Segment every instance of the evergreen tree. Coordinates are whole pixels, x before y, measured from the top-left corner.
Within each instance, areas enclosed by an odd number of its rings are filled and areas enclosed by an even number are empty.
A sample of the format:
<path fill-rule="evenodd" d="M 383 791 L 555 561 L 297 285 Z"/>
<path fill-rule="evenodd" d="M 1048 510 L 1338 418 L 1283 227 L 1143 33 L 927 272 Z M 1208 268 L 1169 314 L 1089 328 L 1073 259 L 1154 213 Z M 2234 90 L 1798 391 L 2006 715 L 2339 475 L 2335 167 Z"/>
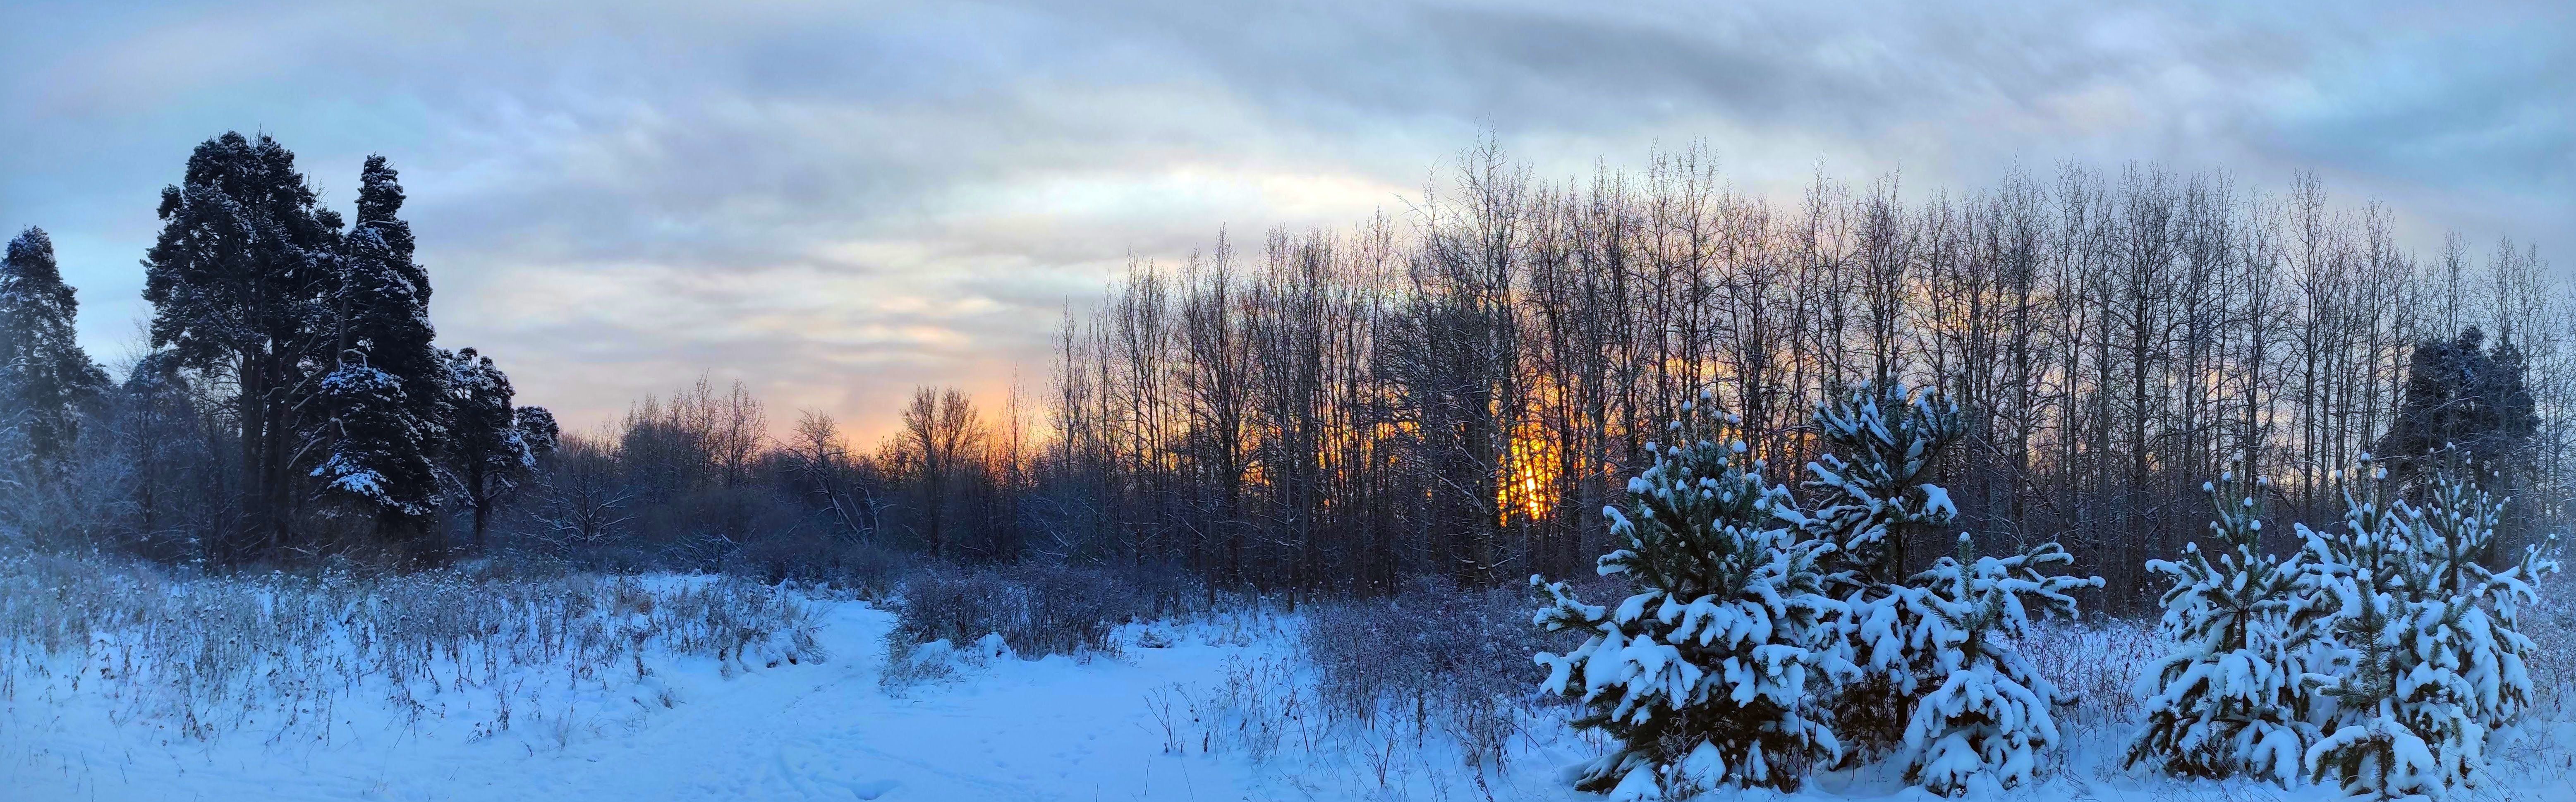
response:
<path fill-rule="evenodd" d="M 2548 555 L 2556 540 L 2527 547 L 2516 566 L 2495 572 L 2480 564 L 2494 545 L 2495 526 L 2502 503 L 2457 474 L 2436 473 L 2424 505 L 2394 497 L 2386 470 L 2367 464 L 2373 478 L 2367 500 L 2346 492 L 2347 519 L 2341 531 L 2322 533 L 2300 527 L 2312 566 L 2310 588 L 2334 610 L 2322 623 L 2347 652 L 2349 662 L 2322 691 L 2332 702 L 2328 732 L 2303 755 L 2312 781 L 2336 777 L 2347 794 L 2442 796 L 2453 787 L 2478 785 L 2484 778 L 2487 737 L 2495 730 L 2513 724 L 2530 704 L 2531 686 L 2525 659 L 2537 647 L 2519 628 L 2519 608 L 2538 601 L 2532 580 L 2559 567 Z"/>
<path fill-rule="evenodd" d="M 1909 542 L 1917 531 L 1947 527 L 1956 514 L 1945 489 L 1927 481 L 1936 455 L 1965 432 L 1964 422 L 1956 407 L 1935 394 L 1912 395 L 1904 387 L 1860 385 L 1816 409 L 1814 420 L 1829 452 L 1809 464 L 1808 490 L 1820 492 L 1811 511 L 1783 505 L 1781 515 L 1807 537 L 1836 544 L 1837 552 L 1829 564 L 1828 587 L 1848 608 L 1839 625 L 1848 637 L 1865 632 L 1873 637 L 1854 641 L 1854 659 L 1863 664 L 1866 674 L 1841 692 L 1835 722 L 1849 746 L 1846 762 L 1856 762 L 1886 753 L 1899 742 L 1919 695 L 1942 678 L 1916 676 L 1917 658 L 1900 637 L 1913 626 L 1898 617 L 1911 609 L 1895 598 L 1906 585 Z"/>
<path fill-rule="evenodd" d="M 2376 453 L 2389 458 L 2382 466 L 2397 469 L 2400 481 L 2431 473 L 2440 462 L 2459 459 L 2488 470 L 2503 470 L 2525 463 L 2539 425 L 2534 398 L 2523 381 L 2524 359 L 2518 347 L 2506 340 L 2487 347 L 2482 331 L 2470 326 L 2451 341 L 2433 340 L 2420 344 L 2412 354 L 2400 404 L 2389 432 L 2382 439 Z"/>
<path fill-rule="evenodd" d="M 327 415 L 317 436 L 325 450 L 321 462 L 309 473 L 320 482 L 319 493 L 338 504 L 325 511 L 349 508 L 373 518 L 380 532 L 415 545 L 436 508 L 437 475 L 424 450 L 434 435 L 425 422 L 406 414 L 410 400 L 397 377 L 364 363 L 364 354 L 351 354 L 320 381 L 313 401 Z"/>
<path fill-rule="evenodd" d="M 74 289 L 62 282 L 52 245 L 44 230 L 30 227 L 6 245 L 5 259 L 0 259 L 0 430 L 9 436 L 10 459 L 47 476 L 60 467 L 78 436 L 81 407 L 96 398 L 108 379 L 77 343 L 74 325 L 78 307 Z"/>
<path fill-rule="evenodd" d="M 1988 781 L 2005 788 L 2026 784 L 2036 776 L 2039 752 L 2060 740 L 2051 709 L 2066 700 L 2015 645 L 2031 635 L 2028 611 L 2073 616 L 2077 606 L 2069 591 L 2103 585 L 2101 578 L 2049 574 L 2072 564 L 2072 557 L 2055 543 L 2047 543 L 2021 554 L 1999 557 L 1974 557 L 1971 538 L 1962 532 L 1956 555 L 1941 558 L 1888 598 L 1901 607 L 1898 618 L 1911 624 L 1901 636 L 1911 659 L 1888 661 L 1911 663 L 1908 674 L 1921 680 L 1941 678 L 1911 709 L 1897 760 L 1906 766 L 1906 779 L 1936 793 L 1955 796 Z M 1864 628 L 1865 640 L 1882 645 L 1886 642 Z"/>
<path fill-rule="evenodd" d="M 397 216 L 404 197 L 397 176 L 380 155 L 365 161 L 355 220 L 344 241 L 331 303 L 336 347 L 333 370 L 319 383 L 316 407 L 326 412 L 313 434 L 323 458 L 313 470 L 325 497 L 372 517 L 383 534 L 417 546 L 436 507 L 437 478 L 433 460 L 443 433 L 446 370 L 431 342 L 434 332 L 427 315 L 429 287 L 425 272 L 413 261 L 414 242 L 407 223 Z"/>
<path fill-rule="evenodd" d="M 340 224 L 337 214 L 315 208 L 315 194 L 295 168 L 292 153 L 264 134 L 254 141 L 230 132 L 200 144 L 191 155 L 181 184 L 164 188 L 158 212 L 164 226 L 146 256 L 145 298 L 156 307 L 150 327 L 153 347 L 169 349 L 178 366 L 232 379 L 236 388 L 234 421 L 244 525 L 240 540 L 219 552 L 225 558 L 245 558 L 287 543 L 292 481 L 300 439 L 298 409 L 329 366 L 335 338 L 328 324 Z"/>
<path fill-rule="evenodd" d="M 1853 749 L 1846 750 L 1846 763 L 1893 747 L 1910 780 L 1941 794 L 1962 793 L 1978 781 L 2013 787 L 2035 776 L 2037 751 L 2058 738 L 2049 709 L 2065 700 L 2019 652 L 2014 643 L 2029 627 L 2028 612 L 2075 614 L 2074 589 L 2102 586 L 2101 578 L 2049 575 L 2073 560 L 2057 543 L 2045 543 L 2010 557 L 1975 557 L 1966 534 L 1959 535 L 1959 552 L 1908 575 L 1913 540 L 1923 531 L 1947 529 L 1958 514 L 1945 489 L 1926 480 L 1941 449 L 1965 432 L 1959 409 L 1938 394 L 1865 384 L 1819 407 L 1814 421 L 1829 451 L 1808 467 L 1814 478 L 1805 485 L 1825 492 L 1824 506 L 1811 512 L 1780 504 L 1774 513 L 1812 538 L 1839 546 L 1826 581 L 1844 607 L 1830 627 L 1858 666 L 1858 676 L 1832 700 L 1832 721 Z"/>
<path fill-rule="evenodd" d="M 1946 528 L 1957 513 L 1944 487 L 1925 481 L 1939 452 L 1966 432 L 1965 420 L 1956 405 L 1934 393 L 1912 394 L 1903 386 L 1862 384 L 1834 402 L 1818 405 L 1814 421 L 1830 449 L 1807 467 L 1813 476 L 1804 486 L 1824 492 L 1825 506 L 1794 521 L 1810 534 L 1836 544 L 1840 553 L 1834 585 L 1847 591 L 1901 583 L 1909 572 L 1908 537 L 1918 530 Z"/>
<path fill-rule="evenodd" d="M 446 373 L 433 340 L 435 332 L 427 313 L 432 290 L 425 269 L 414 261 L 415 239 L 408 223 L 398 216 L 406 197 L 397 174 L 382 156 L 369 156 L 363 165 L 355 218 L 348 235 L 338 303 L 340 349 L 365 352 L 367 363 L 400 379 L 406 395 L 414 400 L 411 415 L 429 421 L 438 420 Z"/>
<path fill-rule="evenodd" d="M 516 408 L 514 420 L 522 441 L 530 451 L 533 459 L 543 459 L 560 445 L 561 437 L 560 425 L 550 410 L 540 406 L 521 406 Z"/>
<path fill-rule="evenodd" d="M 491 513 L 510 495 L 545 452 L 552 449 L 559 434 L 552 415 L 541 407 L 512 407 L 514 391 L 506 374 L 489 358 L 468 347 L 446 355 L 451 416 L 448 424 L 450 457 L 466 503 L 472 510 L 471 547 L 478 551 L 484 548 Z"/>
<path fill-rule="evenodd" d="M 1629 483 L 1629 512 L 1605 507 L 1619 549 L 1599 558 L 1600 574 L 1627 578 L 1636 591 L 1614 610 L 1581 603 L 1564 584 L 1530 578 L 1544 593 L 1536 623 L 1549 630 L 1589 630 L 1596 634 L 1566 655 L 1540 653 L 1535 659 L 1550 670 L 1543 691 L 1578 698 L 1584 706 L 1574 725 L 1607 732 L 1620 746 L 1583 768 L 1576 787 L 1624 799 L 1679 797 L 1723 785 L 1796 788 L 1809 766 L 1841 759 L 1841 746 L 1828 722 L 1815 719 L 1808 700 L 1854 670 L 1824 626 L 1841 606 L 1825 595 L 1818 563 L 1835 547 L 1779 526 L 1772 508 L 1785 502 L 1784 491 L 1765 483 L 1736 432 L 1737 421 L 1708 407 L 1705 394 L 1670 431 L 1672 444 L 1648 449 L 1656 462 Z"/>
<path fill-rule="evenodd" d="M 2220 552 L 2215 562 L 2195 542 L 2180 561 L 2150 560 L 2148 570 L 2173 577 L 2174 585 L 2163 596 L 2163 633 L 2177 644 L 2174 653 L 2141 677 L 2138 692 L 2148 722 L 2127 750 L 2128 765 L 2152 764 L 2173 775 L 2214 778 L 2244 775 L 2285 784 L 2298 783 L 2306 749 L 2321 737 L 2313 691 L 2330 678 L 2332 645 L 2318 622 L 2331 611 L 2301 589 L 2309 568 L 2297 554 L 2285 560 L 2259 548 L 2265 479 L 2246 476 L 2240 467 L 2205 485 L 2217 517 L 2210 525 Z"/>

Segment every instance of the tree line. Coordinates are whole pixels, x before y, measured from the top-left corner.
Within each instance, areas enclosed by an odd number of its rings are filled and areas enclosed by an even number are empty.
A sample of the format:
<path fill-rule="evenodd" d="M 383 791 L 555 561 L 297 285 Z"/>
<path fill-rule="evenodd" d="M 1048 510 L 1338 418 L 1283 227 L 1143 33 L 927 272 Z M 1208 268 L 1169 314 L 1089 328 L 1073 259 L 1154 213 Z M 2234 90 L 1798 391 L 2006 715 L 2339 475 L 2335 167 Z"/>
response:
<path fill-rule="evenodd" d="M 2338 205 L 2305 174 L 2279 194 L 2149 165 L 2008 173 L 1983 189 L 1908 194 L 1892 175 L 1856 188 L 1820 175 L 1793 201 L 1736 190 L 1697 149 L 1568 181 L 1543 181 L 1490 145 L 1467 153 L 1401 209 L 1343 230 L 1267 231 L 1254 246 L 1225 233 L 1178 265 L 1137 264 L 1088 308 L 1067 307 L 1044 389 L 983 405 L 955 389 L 917 388 L 884 441 L 858 445 L 826 414 L 776 421 L 746 387 L 699 380 L 591 432 L 561 432 L 543 408 L 514 406 L 509 380 L 483 353 L 437 348 L 396 173 L 377 157 L 365 163 L 353 220 L 323 208 L 286 149 L 230 133 L 200 145 L 160 205 L 163 230 L 145 256 L 152 348 L 111 381 L 71 341 L 72 300 L 40 231 L 12 244 L 0 292 L 8 464 L 0 525 L 171 558 L 233 565 L 358 551 L 417 561 L 502 549 L 596 565 L 742 568 L 775 577 L 849 570 L 910 555 L 988 563 L 1042 559 L 1188 571 L 1214 588 L 1305 594 L 1387 591 L 1422 573 L 1477 585 L 1583 569 L 1612 542 L 1600 510 L 1618 501 L 1661 430 L 1704 390 L 1739 417 L 1748 450 L 1793 487 L 1821 451 L 1813 412 L 1855 384 L 1927 387 L 1960 406 L 1964 432 L 1932 469 L 1957 506 L 1956 525 L 2003 549 L 2062 541 L 2131 604 L 2143 563 L 2200 534 L 2198 484 L 2238 461 L 2273 477 L 2279 508 L 2319 521 L 2339 506 L 2343 465 L 2460 445 L 2499 473 L 2486 484 L 2519 497 L 2504 529 L 2524 533 L 2564 520 L 2575 372 L 2564 289 L 2533 245 L 2474 246 L 2455 233 L 2429 256 L 2402 247 L 2387 207 Z"/>
<path fill-rule="evenodd" d="M 1469 153 L 1401 212 L 1345 231 L 1269 232 L 1250 254 L 1225 237 L 1176 267 L 1139 266 L 1086 316 L 1065 318 L 1033 534 L 1039 548 L 1100 559 L 1186 565 L 1221 583 L 1327 591 L 1382 589 L 1406 574 L 1437 572 L 1471 584 L 1577 571 L 1611 546 L 1603 517 L 1664 427 L 1704 388 L 1741 417 L 1745 440 L 1773 476 L 1795 482 L 1819 453 L 1816 406 L 1856 384 L 1926 387 L 1960 406 L 1966 429 L 1932 476 L 1955 497 L 1958 526 L 2013 551 L 2062 540 L 2109 580 L 2117 605 L 2143 602 L 2140 566 L 2202 533 L 2198 485 L 2235 463 L 2278 477 L 2278 503 L 2314 520 L 2340 508 L 2347 468 L 2368 452 L 2397 458 L 2466 447 L 2518 501 L 2506 529 L 2526 533 L 2565 519 L 2572 392 L 2566 291 L 2533 247 L 2504 240 L 2481 252 L 2456 232 L 2431 256 L 2407 251 L 2384 205 L 2337 206 L 2312 174 L 2270 194 L 2219 173 L 2183 174 L 2144 164 L 2108 171 L 2067 164 L 2047 178 L 2016 170 L 1986 188 L 1907 196 L 1893 175 L 1856 188 L 1819 175 L 1793 203 L 1735 190 L 1698 150 L 1660 156 L 1647 168 L 1544 183 L 1490 146 Z"/>

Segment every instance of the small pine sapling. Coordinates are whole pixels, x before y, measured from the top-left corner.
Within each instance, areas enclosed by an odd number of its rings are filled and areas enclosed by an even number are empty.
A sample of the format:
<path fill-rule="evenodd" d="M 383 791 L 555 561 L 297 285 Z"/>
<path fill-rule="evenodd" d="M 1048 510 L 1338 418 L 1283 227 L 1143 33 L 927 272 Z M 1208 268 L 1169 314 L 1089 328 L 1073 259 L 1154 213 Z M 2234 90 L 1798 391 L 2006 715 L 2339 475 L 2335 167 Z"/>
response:
<path fill-rule="evenodd" d="M 1909 573 L 1909 550 L 1919 532 L 1948 529 L 1958 514 L 1945 488 L 1927 481 L 1941 449 L 1965 434 L 1965 420 L 1956 405 L 1936 393 L 1863 385 L 1818 408 L 1815 422 L 1830 451 L 1811 464 L 1807 487 L 1822 491 L 1823 507 L 1807 513 L 1782 504 L 1774 512 L 1806 535 L 1838 546 L 1826 584 L 1844 606 L 1830 625 L 1861 672 L 1831 702 L 1836 729 L 1846 740 L 1845 766 L 1887 753 L 1906 766 L 1908 779 L 1940 793 L 1963 791 L 1975 776 L 2009 787 L 2035 775 L 2037 751 L 2058 737 L 2048 708 L 2065 700 L 2012 645 L 2029 624 L 2027 611 L 2074 613 L 2073 589 L 2101 585 L 2099 577 L 2050 576 L 2044 571 L 2073 561 L 2058 543 L 2043 544 L 2016 556 L 1977 558 L 1963 533 L 1958 556 L 1938 559 L 1926 570 Z"/>
<path fill-rule="evenodd" d="M 1947 527 L 1957 513 L 1944 489 L 1925 480 L 1939 451 L 1965 433 L 1964 419 L 1955 405 L 1934 393 L 1913 394 L 1901 387 L 1862 384 L 1818 407 L 1813 420 L 1829 451 L 1806 466 L 1811 477 L 1803 486 L 1819 493 L 1821 506 L 1807 511 L 1783 503 L 1775 513 L 1807 537 L 1836 545 L 1826 589 L 1846 606 L 1833 625 L 1863 672 L 1859 680 L 1842 689 L 1833 703 L 1835 726 L 1847 745 L 1843 765 L 1854 765 L 1889 753 L 1897 745 L 1919 694 L 1942 678 L 1917 676 L 1915 653 L 1900 634 L 1910 629 L 1903 602 L 1909 535 L 1918 529 Z"/>
<path fill-rule="evenodd" d="M 2326 625 L 2348 654 L 2349 666 L 2322 692 L 2332 700 L 2331 727 L 2303 756 L 2312 782 L 2336 777 L 2345 794 L 2438 799 L 2454 787 L 2475 787 L 2484 780 L 2487 736 L 2512 724 L 2529 705 L 2531 685 L 2524 659 L 2536 647 L 2517 627 L 2520 607 L 2538 601 L 2531 579 L 2557 570 L 2554 537 L 2526 549 L 2517 565 L 2497 573 L 2479 564 L 2492 548 L 2501 502 L 2452 471 L 2436 475 L 2421 506 L 2393 497 L 2385 469 L 2366 463 L 2371 481 L 2367 500 L 2346 491 L 2347 520 L 2341 532 L 2321 533 L 2301 527 L 2310 557 L 2313 590 L 2334 607 Z"/>
<path fill-rule="evenodd" d="M 2036 777 L 2039 751 L 2060 740 L 2051 709 L 2067 700 L 2015 645 L 2030 634 L 2030 613 L 2075 615 L 2077 604 L 2070 591 L 2103 586 L 2102 578 L 2049 574 L 2072 564 L 2073 558 L 2054 542 L 2008 557 L 1975 557 L 1969 535 L 1961 534 L 1956 557 L 1942 557 L 1897 595 L 1912 625 L 1906 640 L 1914 647 L 1917 676 L 1942 678 L 1915 704 L 1897 758 L 1907 766 L 1906 778 L 1937 794 L 1957 795 L 1987 780 L 2004 789 L 2024 784 Z"/>
<path fill-rule="evenodd" d="M 1803 485 L 1824 494 L 1824 506 L 1806 514 L 1784 508 L 1784 518 L 1809 534 L 1835 544 L 1839 554 L 1832 584 L 1843 590 L 1902 584 L 1907 574 L 1907 535 L 1911 530 L 1946 527 L 1958 514 L 1944 487 L 1925 481 L 1940 450 L 1966 433 L 1965 419 L 1956 405 L 1935 392 L 1913 393 L 1900 386 L 1875 387 L 1862 383 L 1834 401 L 1818 405 L 1814 421 L 1829 450 L 1806 467 L 1813 477 Z"/>
<path fill-rule="evenodd" d="M 1649 447 L 1655 463 L 1629 482 L 1630 509 L 1604 508 L 1620 548 L 1598 559 L 1601 575 L 1627 577 L 1636 591 L 1614 609 L 1582 603 L 1564 584 L 1531 577 L 1543 603 L 1533 620 L 1546 630 L 1589 630 L 1593 637 L 1566 654 L 1539 653 L 1534 660 L 1549 671 L 1542 691 L 1578 698 L 1584 708 L 1573 723 L 1611 735 L 1617 749 L 1576 769 L 1575 787 L 1624 799 L 1679 798 L 1726 785 L 1795 789 L 1810 765 L 1839 760 L 1842 745 L 1827 722 L 1815 718 L 1809 702 L 1855 671 L 1825 625 L 1842 607 L 1824 593 L 1820 561 L 1835 547 L 1778 525 L 1774 512 L 1786 493 L 1766 483 L 1735 432 L 1736 419 L 1716 412 L 1705 395 L 1670 430 L 1671 444 Z"/>
<path fill-rule="evenodd" d="M 2300 588 L 2308 567 L 2297 553 L 2286 559 L 2264 553 L 2259 544 L 2266 479 L 2248 475 L 2241 464 L 2204 488 L 2212 500 L 2215 560 L 2196 543 L 2187 545 L 2182 560 L 2149 560 L 2147 570 L 2172 577 L 2174 584 L 2162 597 L 2162 632 L 2177 645 L 2171 655 L 2140 677 L 2137 691 L 2147 722 L 2129 746 L 2125 760 L 2131 766 L 2150 764 L 2172 775 L 2205 778 L 2246 776 L 2289 785 L 2300 782 L 2305 751 L 2321 737 L 2311 702 L 2315 688 L 2332 679 L 2318 663 L 2327 644 L 2317 623 L 2327 611 Z"/>

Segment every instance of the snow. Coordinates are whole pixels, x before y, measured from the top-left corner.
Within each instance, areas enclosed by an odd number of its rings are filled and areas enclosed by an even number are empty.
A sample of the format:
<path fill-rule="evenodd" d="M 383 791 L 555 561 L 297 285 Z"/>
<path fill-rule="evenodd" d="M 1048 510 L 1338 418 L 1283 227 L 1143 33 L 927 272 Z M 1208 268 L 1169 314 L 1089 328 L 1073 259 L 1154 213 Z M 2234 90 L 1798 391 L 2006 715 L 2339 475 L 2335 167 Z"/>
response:
<path fill-rule="evenodd" d="M 475 738 L 468 721 L 490 711 L 479 704 L 449 708 L 449 717 L 409 727 L 390 708 L 342 712 L 354 719 L 345 739 L 334 743 L 269 743 L 258 733 L 237 733 L 204 745 L 106 722 L 99 701 L 70 693 L 71 703 L 55 707 L 22 696 L 0 721 L 0 787 L 16 789 L 11 799 L 169 799 L 173 797 L 303 799 L 1035 799 L 1109 794 L 1117 798 L 1187 798 L 1178 767 L 1095 759 L 1123 753 L 1148 758 L 1157 752 L 1138 721 L 1144 689 L 1203 667 L 1186 664 L 1210 655 L 1146 653 L 1131 665 L 1049 658 L 938 694 L 898 700 L 879 690 L 875 654 L 893 617 L 860 603 L 838 603 L 823 616 L 831 662 L 757 670 L 726 681 L 712 660 L 673 661 L 656 668 L 675 705 L 634 704 L 627 716 L 602 709 L 572 723 L 566 743 L 520 710 L 521 722 L 500 737 Z M 1171 795 L 1149 788 L 1156 781 L 1169 783 Z"/>
<path fill-rule="evenodd" d="M 577 699 L 520 700 L 508 730 L 487 735 L 497 709 L 490 691 L 474 688 L 427 701 L 437 712 L 411 723 L 393 705 L 351 698 L 330 713 L 349 721 L 325 743 L 305 736 L 276 740 L 262 727 L 197 742 L 141 722 L 111 720 L 118 707 L 93 675 L 81 689 L 18 687 L 14 701 L 0 701 L 0 800 L 19 801 L 216 799 L 563 800 L 1141 800 L 1361 798 L 1378 783 L 1351 760 L 1256 762 L 1219 737 L 1210 756 L 1196 730 L 1168 736 L 1149 699 L 1175 697 L 1213 719 L 1228 709 L 1223 690 L 1257 664 L 1286 666 L 1295 619 L 1129 625 L 1119 635 L 1128 643 L 1119 657 L 1017 659 L 997 639 L 947 651 L 959 663 L 956 677 L 901 691 L 880 683 L 892 614 L 860 601 L 817 601 L 824 663 L 728 668 L 711 659 L 661 657 L 643 681 Z M 1426 795 L 1438 783 L 1450 794 L 1473 793 L 1473 780 L 1454 755 L 1434 751 L 1391 769 Z M 1486 781 L 1508 798 L 1582 798 L 1537 770 Z"/>
<path fill-rule="evenodd" d="M 1567 787 L 1560 770 L 1605 751 L 1549 720 L 1526 721 L 1504 773 L 1478 775 L 1431 735 L 1388 741 L 1391 783 L 1381 788 L 1367 756 L 1297 735 L 1294 697 L 1254 698 L 1267 681 L 1294 679 L 1296 616 L 1243 614 L 1123 627 L 1119 656 L 1025 660 L 971 646 L 957 650 L 957 675 L 897 693 L 880 683 L 891 614 L 860 601 L 816 600 L 817 644 L 830 659 L 772 666 L 760 658 L 651 657 L 643 680 L 594 689 L 581 698 L 520 700 L 508 729 L 490 734 L 495 698 L 483 688 L 422 699 L 435 712 L 411 723 L 391 704 L 354 693 L 327 713 L 346 722 L 327 741 L 266 726 L 232 731 L 200 743 L 134 719 L 110 720 L 118 706 L 94 672 L 79 688 L 10 672 L 17 685 L 0 698 L 0 798 L 13 802 L 68 800 L 870 800 L 1601 800 Z M 2180 802 L 2245 798 L 2306 802 L 2336 798 L 2331 788 L 2185 780 L 2119 768 L 2119 754 L 2135 722 L 2066 720 L 2066 739 L 2040 755 L 2053 766 L 2026 787 L 2007 790 L 1972 782 L 1970 799 Z M 2546 724 L 2501 757 L 2497 774 L 2503 799 L 2566 800 L 2576 780 L 2564 763 L 2576 744 L 2576 724 Z M 1793 800 L 1919 800 L 1885 765 L 1820 775 L 1800 793 L 1748 797 Z M 1262 756 L 1209 730 L 1250 731 L 1266 720 L 1291 728 Z M 1683 767 L 1697 776 L 1723 775 L 1723 760 L 1694 752 Z M 1654 799 L 1654 782 L 1629 771 L 1620 791 Z"/>

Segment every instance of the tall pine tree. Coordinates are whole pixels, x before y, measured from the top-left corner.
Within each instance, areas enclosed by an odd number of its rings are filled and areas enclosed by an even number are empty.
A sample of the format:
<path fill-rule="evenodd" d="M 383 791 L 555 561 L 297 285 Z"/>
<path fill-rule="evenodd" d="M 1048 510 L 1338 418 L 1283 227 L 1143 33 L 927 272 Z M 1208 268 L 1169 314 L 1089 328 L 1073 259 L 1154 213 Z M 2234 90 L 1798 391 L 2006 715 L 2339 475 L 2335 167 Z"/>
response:
<path fill-rule="evenodd" d="M 77 306 L 74 290 L 62 282 L 49 236 L 33 226 L 8 243 L 4 260 L 0 260 L 0 432 L 8 436 L 8 458 L 43 475 L 57 469 L 78 436 L 79 406 L 96 397 L 108 379 L 76 342 L 74 328 Z"/>
<path fill-rule="evenodd" d="M 254 140 L 230 132 L 200 144 L 190 156 L 182 183 L 164 188 L 158 213 L 164 227 L 147 253 L 145 298 L 156 307 L 150 327 L 153 347 L 169 349 L 179 365 L 233 383 L 239 479 L 244 525 L 236 541 L 216 550 L 219 558 L 242 560 L 287 545 L 300 432 L 298 409 L 327 369 L 334 340 L 328 322 L 341 222 L 336 214 L 316 208 L 316 195 L 295 167 L 293 154 L 265 134 Z"/>
<path fill-rule="evenodd" d="M 451 412 L 448 427 L 451 460 L 466 503 L 472 510 L 471 546 L 478 551 L 484 548 L 491 514 L 510 494 L 545 453 L 553 448 L 560 433 L 551 413 L 539 407 L 512 407 L 514 390 L 507 376 L 488 358 L 469 347 L 446 355 Z"/>
<path fill-rule="evenodd" d="M 430 290 L 425 272 L 413 261 L 414 241 L 408 225 L 397 216 L 405 197 L 396 173 L 381 156 L 370 156 L 363 169 L 356 218 L 344 240 L 331 301 L 336 346 L 331 371 L 319 384 L 316 405 L 324 414 L 312 434 L 322 462 L 312 470 L 333 510 L 355 510 L 372 517 L 381 535 L 417 551 L 437 502 L 437 475 L 433 461 L 443 434 L 446 368 L 431 343 L 434 331 L 426 313 Z"/>

